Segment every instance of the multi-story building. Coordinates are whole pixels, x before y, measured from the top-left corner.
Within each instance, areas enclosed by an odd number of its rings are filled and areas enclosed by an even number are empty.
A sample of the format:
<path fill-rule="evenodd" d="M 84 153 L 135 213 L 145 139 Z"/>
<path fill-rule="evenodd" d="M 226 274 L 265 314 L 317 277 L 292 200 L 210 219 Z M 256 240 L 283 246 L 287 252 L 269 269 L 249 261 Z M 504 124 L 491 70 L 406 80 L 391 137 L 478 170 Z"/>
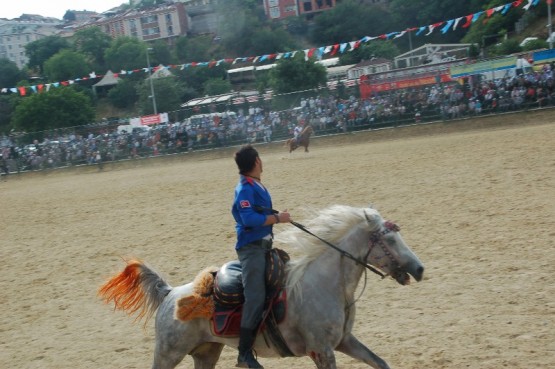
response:
<path fill-rule="evenodd" d="M 0 19 L 0 58 L 6 58 L 13 62 L 21 69 L 27 64 L 28 60 L 25 51 L 25 46 L 29 43 L 45 37 L 57 34 L 62 21 L 52 18 L 46 18 L 41 16 L 24 14 L 19 18 L 10 20 L 4 19 Z"/>
<path fill-rule="evenodd" d="M 104 33 L 108 34 L 114 38 L 122 36 L 127 36 L 137 38 L 143 41 L 164 40 L 171 44 L 175 38 L 183 35 L 187 35 L 190 29 L 190 19 L 186 11 L 183 3 L 177 2 L 176 3 L 168 4 L 150 8 L 132 9 L 121 12 L 105 12 L 99 15 L 97 19 L 79 25 L 76 29 L 81 29 L 94 26 L 99 27 Z"/>
<path fill-rule="evenodd" d="M 83 10 L 84 11 L 71 10 L 75 17 L 75 22 L 85 22 L 97 16 L 98 16 L 98 12 Z"/>
<path fill-rule="evenodd" d="M 300 15 L 308 17 L 320 12 L 332 9 L 336 6 L 336 0 L 264 0 L 264 7 L 267 17 L 271 19 L 282 19 L 293 16 L 300 16 Z"/>

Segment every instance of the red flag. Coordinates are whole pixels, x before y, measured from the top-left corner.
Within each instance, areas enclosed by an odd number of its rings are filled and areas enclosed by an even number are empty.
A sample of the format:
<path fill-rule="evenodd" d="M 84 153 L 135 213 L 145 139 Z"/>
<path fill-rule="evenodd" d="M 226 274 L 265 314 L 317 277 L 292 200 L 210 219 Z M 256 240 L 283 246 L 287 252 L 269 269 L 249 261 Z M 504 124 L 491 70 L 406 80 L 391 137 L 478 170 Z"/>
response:
<path fill-rule="evenodd" d="M 491 17 L 495 11 L 495 9 L 493 8 L 491 8 L 486 11 L 487 17 Z"/>
<path fill-rule="evenodd" d="M 466 18 L 466 23 L 461 27 L 466 28 L 467 28 L 472 24 L 472 20 L 474 16 L 472 13 L 471 15 L 467 15 Z"/>
<path fill-rule="evenodd" d="M 521 5 L 523 1 L 524 0 L 517 0 L 512 3 L 514 7 L 517 7 Z"/>
<path fill-rule="evenodd" d="M 26 94 L 26 88 L 23 86 L 19 86 L 21 87 L 18 87 L 19 92 L 21 96 L 25 96 Z"/>
<path fill-rule="evenodd" d="M 340 45 L 339 44 L 335 44 L 334 46 L 333 44 L 332 51 L 331 50 L 330 55 L 332 55 L 332 56 L 336 54 L 338 50 Z"/>

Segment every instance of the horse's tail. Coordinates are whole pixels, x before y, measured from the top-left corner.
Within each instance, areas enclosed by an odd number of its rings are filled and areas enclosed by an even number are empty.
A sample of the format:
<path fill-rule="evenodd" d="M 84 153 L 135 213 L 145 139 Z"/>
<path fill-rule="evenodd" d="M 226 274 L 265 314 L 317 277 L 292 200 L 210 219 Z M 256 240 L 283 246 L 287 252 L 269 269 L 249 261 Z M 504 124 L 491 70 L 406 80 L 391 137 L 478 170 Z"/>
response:
<path fill-rule="evenodd" d="M 116 310 L 121 310 L 130 315 L 137 314 L 136 320 L 140 320 L 145 317 L 145 324 L 160 305 L 172 288 L 158 273 L 150 268 L 141 261 L 137 260 L 129 260 L 123 271 L 113 277 L 100 287 L 98 294 L 106 304 L 113 302 Z"/>

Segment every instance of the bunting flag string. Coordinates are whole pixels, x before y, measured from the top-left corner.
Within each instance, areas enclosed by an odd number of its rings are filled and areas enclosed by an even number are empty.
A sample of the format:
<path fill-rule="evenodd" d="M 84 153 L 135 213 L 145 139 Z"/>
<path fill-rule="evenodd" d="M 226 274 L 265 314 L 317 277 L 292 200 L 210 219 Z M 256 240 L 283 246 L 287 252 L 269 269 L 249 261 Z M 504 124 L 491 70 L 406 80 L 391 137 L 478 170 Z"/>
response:
<path fill-rule="evenodd" d="M 484 13 L 487 19 L 491 17 L 496 13 L 504 15 L 512 8 L 517 8 L 525 3 L 522 9 L 528 11 L 531 7 L 539 4 L 541 0 L 516 0 L 509 3 L 453 19 L 434 23 L 429 25 L 410 28 L 400 31 L 396 31 L 376 36 L 364 36 L 359 40 L 341 43 L 303 50 L 306 58 L 316 57 L 320 59 L 326 55 L 333 56 L 358 49 L 362 44 L 378 39 L 385 40 L 397 39 L 416 31 L 415 35 L 419 36 L 426 32 L 424 36 L 429 36 L 438 28 L 442 34 L 446 34 L 449 30 L 455 30 L 464 21 L 461 27 L 466 29 L 476 22 Z M 298 51 L 268 54 L 259 56 L 228 58 L 207 62 L 194 62 L 177 65 L 149 67 L 132 70 L 123 70 L 113 75 L 117 77 L 128 75 L 142 71 L 146 73 L 154 72 L 162 68 L 184 70 L 188 68 L 206 66 L 210 68 L 224 64 L 234 65 L 238 63 L 244 63 L 248 62 L 257 63 L 268 61 L 285 59 L 294 57 Z M 105 75 L 98 75 L 93 71 L 88 76 L 65 81 L 34 85 L 28 87 L 24 86 L 7 88 L 0 88 L 0 93 L 15 93 L 21 96 L 27 96 L 31 93 L 40 93 L 44 91 L 49 91 L 51 87 L 68 86 L 80 81 L 100 79 Z"/>

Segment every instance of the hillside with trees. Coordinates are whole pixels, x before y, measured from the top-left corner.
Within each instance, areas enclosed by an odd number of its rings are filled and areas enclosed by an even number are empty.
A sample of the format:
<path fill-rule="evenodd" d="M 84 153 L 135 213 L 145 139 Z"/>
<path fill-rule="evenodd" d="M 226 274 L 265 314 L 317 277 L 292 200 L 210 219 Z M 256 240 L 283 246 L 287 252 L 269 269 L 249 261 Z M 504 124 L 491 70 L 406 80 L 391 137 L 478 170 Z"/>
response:
<path fill-rule="evenodd" d="M 217 3 L 216 10 L 222 21 L 217 35 L 195 35 L 178 38 L 172 46 L 160 41 L 148 43 L 129 37 L 111 38 L 99 29 L 93 27 L 77 31 L 70 40 L 57 36 L 49 36 L 28 44 L 25 50 L 30 59 L 27 68 L 21 71 L 9 60 L 0 61 L 0 88 L 28 86 L 39 80 L 42 85 L 89 75 L 93 71 L 100 76 L 108 71 L 138 71 L 120 78 L 121 83 L 108 91 L 92 94 L 92 86 L 98 79 L 83 80 L 62 88 L 69 90 L 63 93 L 51 91 L 36 96 L 0 95 L 0 132 L 42 130 L 58 127 L 88 124 L 115 115 L 122 117 L 132 114 L 151 114 L 153 110 L 151 99 L 150 85 L 145 72 L 147 59 L 151 66 L 230 60 L 234 58 L 300 50 L 354 41 L 366 36 L 377 36 L 455 18 L 505 4 L 507 0 L 471 1 L 449 0 L 393 0 L 386 6 L 371 6 L 364 1 L 349 0 L 339 1 L 335 9 L 320 14 L 312 19 L 290 18 L 279 21 L 269 21 L 265 15 L 260 0 L 226 0 Z M 526 36 L 538 36 L 539 41 L 526 45 L 526 49 L 547 48 L 546 3 L 541 3 L 528 12 L 516 8 L 504 14 L 497 13 L 486 20 L 473 23 L 470 27 L 457 29 L 447 33 L 435 32 L 429 36 L 408 36 L 386 41 L 380 39 L 362 44 L 357 50 L 341 56 L 341 63 L 347 65 L 375 57 L 391 58 L 425 43 L 471 43 L 485 50 L 489 56 L 519 52 L 523 50 L 518 44 Z M 209 67 L 176 69 L 171 77 L 154 79 L 152 83 L 158 97 L 159 111 L 178 111 L 182 103 L 195 97 L 226 93 L 233 88 L 225 76 L 230 63 L 214 64 Z M 260 91 L 267 89 L 286 92 L 316 88 L 325 84 L 325 72 L 311 61 L 301 58 L 280 61 L 269 77 L 261 81 L 258 87 Z M 51 114 L 47 108 L 61 99 L 67 103 L 56 105 L 61 114 Z M 516 33 L 517 23 L 526 24 L 522 33 Z M 136 6 L 154 5 L 156 0 L 144 1 Z"/>

